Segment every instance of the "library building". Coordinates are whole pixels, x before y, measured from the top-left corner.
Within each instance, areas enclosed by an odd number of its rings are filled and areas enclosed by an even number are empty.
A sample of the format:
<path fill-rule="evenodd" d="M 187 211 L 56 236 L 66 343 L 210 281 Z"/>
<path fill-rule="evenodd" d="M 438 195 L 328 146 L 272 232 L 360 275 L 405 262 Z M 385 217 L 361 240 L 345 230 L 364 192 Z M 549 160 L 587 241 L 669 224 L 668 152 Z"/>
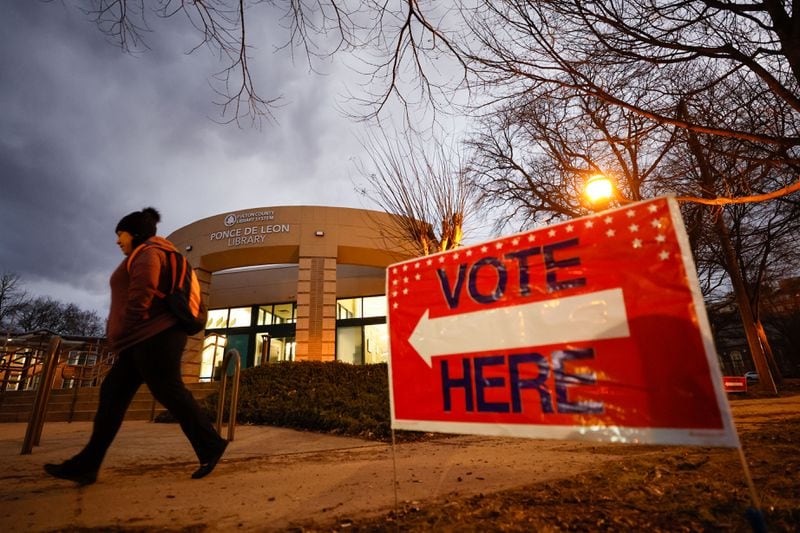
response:
<path fill-rule="evenodd" d="M 402 238 L 394 216 L 382 212 L 348 208 L 312 206 L 283 206 L 279 207 L 260 207 L 215 215 L 186 225 L 167 236 L 186 256 L 196 270 L 209 311 L 205 332 L 189 339 L 183 359 L 183 372 L 185 381 L 211 381 L 227 350 L 234 348 L 240 353 L 242 369 L 282 361 L 340 361 L 353 364 L 387 362 L 388 338 L 386 319 L 385 276 L 387 265 L 416 256 L 414 246 Z"/>

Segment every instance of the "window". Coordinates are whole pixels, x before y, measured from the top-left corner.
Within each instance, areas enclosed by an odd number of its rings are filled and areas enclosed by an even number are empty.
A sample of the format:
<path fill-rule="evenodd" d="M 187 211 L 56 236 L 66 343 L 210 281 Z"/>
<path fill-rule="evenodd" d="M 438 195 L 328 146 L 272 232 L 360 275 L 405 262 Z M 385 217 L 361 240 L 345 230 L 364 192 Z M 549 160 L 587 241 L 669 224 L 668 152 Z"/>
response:
<path fill-rule="evenodd" d="M 264 325 L 287 324 L 296 322 L 296 307 L 294 303 L 282 303 L 271 305 L 260 305 L 258 308 L 257 325 Z"/>
<path fill-rule="evenodd" d="M 386 324 L 377 324 L 373 325 L 368 325 L 364 326 L 364 337 L 365 341 L 364 346 L 364 363 L 368 364 L 383 363 L 388 362 L 389 348 L 389 343 L 388 328 Z"/>
<path fill-rule="evenodd" d="M 209 382 L 213 380 L 216 367 L 220 365 L 224 357 L 225 347 L 227 340 L 225 335 L 215 334 L 209 334 L 204 340 L 202 354 L 200 374 L 199 378 L 201 382 Z"/>
<path fill-rule="evenodd" d="M 387 303 L 386 298 L 383 294 L 379 296 L 367 297 L 363 298 L 363 317 L 385 317 L 387 313 Z"/>
<path fill-rule="evenodd" d="M 363 360 L 362 345 L 362 330 L 361 326 L 354 326 L 350 327 L 337 327 L 336 357 L 338 361 L 354 364 L 362 364 Z"/>
<path fill-rule="evenodd" d="M 387 304 L 385 295 L 342 299 L 337 299 L 337 317 L 336 360 L 353 364 L 369 364 L 380 363 L 388 361 L 388 332 L 386 324 Z"/>
<path fill-rule="evenodd" d="M 239 308 L 233 308 L 229 310 L 228 328 L 249 327 L 252 323 L 252 314 L 251 307 L 241 307 Z"/>
<path fill-rule="evenodd" d="M 75 366 L 95 366 L 97 359 L 97 355 L 93 353 L 86 351 L 69 351 L 68 357 L 67 364 Z"/>
<path fill-rule="evenodd" d="M 273 304 L 263 304 L 241 307 L 210 310 L 206 327 L 219 337 L 215 348 L 205 347 L 201 372 L 201 378 L 209 380 L 215 377 L 216 365 L 220 364 L 226 351 L 235 348 L 240 352 L 242 369 L 258 366 L 274 361 L 294 361 L 295 351 L 295 339 L 296 305 L 293 301 Z M 207 339 L 211 338 L 211 331 Z"/>
<path fill-rule="evenodd" d="M 213 329 L 226 328 L 228 323 L 228 309 L 216 309 L 212 310 L 209 310 L 206 325 L 206 329 Z"/>
<path fill-rule="evenodd" d="M 283 304 L 278 304 L 274 305 L 274 324 L 296 323 L 296 309 L 294 303 L 285 303 Z"/>
<path fill-rule="evenodd" d="M 337 320 L 356 318 L 360 318 L 361 314 L 360 307 L 361 299 L 357 298 L 350 299 L 343 299 L 337 300 Z"/>
<path fill-rule="evenodd" d="M 386 297 L 382 295 L 370 297 L 342 299 L 337 299 L 337 320 L 344 320 L 356 318 L 385 317 L 387 313 L 387 308 Z"/>
<path fill-rule="evenodd" d="M 254 366 L 259 366 L 274 362 L 293 361 L 295 356 L 295 336 L 272 336 L 268 333 L 258 333 L 256 336 L 256 353 Z"/>

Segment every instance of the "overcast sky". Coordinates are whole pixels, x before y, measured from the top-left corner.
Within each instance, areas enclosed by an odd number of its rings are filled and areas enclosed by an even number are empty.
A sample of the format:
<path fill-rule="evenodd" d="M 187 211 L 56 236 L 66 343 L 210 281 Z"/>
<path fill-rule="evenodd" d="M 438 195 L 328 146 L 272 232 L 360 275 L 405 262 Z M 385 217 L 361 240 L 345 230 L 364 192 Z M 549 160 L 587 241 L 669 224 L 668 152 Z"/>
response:
<path fill-rule="evenodd" d="M 312 74 L 305 63 L 294 64 L 288 52 L 273 52 L 284 36 L 268 18 L 250 21 L 253 50 L 252 68 L 264 97 L 284 96 L 284 106 L 274 112 L 278 124 L 264 124 L 261 130 L 214 123 L 219 114 L 208 78 L 222 67 L 206 48 L 189 55 L 185 53 L 197 43 L 198 36 L 177 21 L 155 21 L 147 52 L 130 56 L 111 44 L 70 0 L 63 2 L 0 1 L 0 191 L 0 272 L 17 272 L 29 293 L 74 303 L 105 316 L 108 299 L 108 276 L 122 258 L 115 243 L 114 225 L 125 214 L 151 204 L 163 212 L 159 232 L 162 236 L 199 218 L 250 207 L 311 204 L 367 208 L 375 207 L 355 193 L 353 183 L 359 179 L 352 159 L 362 157 L 358 136 L 365 127 L 343 117 L 336 106 L 347 86 L 350 72 L 336 64 L 322 65 L 327 75 Z"/>

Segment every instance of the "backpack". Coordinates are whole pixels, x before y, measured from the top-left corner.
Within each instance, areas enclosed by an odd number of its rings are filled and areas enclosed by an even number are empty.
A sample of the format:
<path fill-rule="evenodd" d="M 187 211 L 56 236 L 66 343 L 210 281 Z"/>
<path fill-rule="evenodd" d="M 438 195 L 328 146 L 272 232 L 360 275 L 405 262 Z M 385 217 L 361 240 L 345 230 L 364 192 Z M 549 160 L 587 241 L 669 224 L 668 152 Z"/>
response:
<path fill-rule="evenodd" d="M 136 248 L 128 258 L 127 267 L 129 273 L 134 258 L 139 252 L 147 247 L 156 247 L 162 250 L 167 257 L 168 273 L 171 278 L 170 288 L 166 294 L 156 290 L 156 296 L 166 302 L 167 306 L 177 319 L 180 328 L 189 335 L 193 335 L 205 329 L 207 317 L 207 309 L 202 300 L 199 281 L 193 269 L 186 258 L 176 250 L 171 250 L 152 244 L 145 244 Z"/>

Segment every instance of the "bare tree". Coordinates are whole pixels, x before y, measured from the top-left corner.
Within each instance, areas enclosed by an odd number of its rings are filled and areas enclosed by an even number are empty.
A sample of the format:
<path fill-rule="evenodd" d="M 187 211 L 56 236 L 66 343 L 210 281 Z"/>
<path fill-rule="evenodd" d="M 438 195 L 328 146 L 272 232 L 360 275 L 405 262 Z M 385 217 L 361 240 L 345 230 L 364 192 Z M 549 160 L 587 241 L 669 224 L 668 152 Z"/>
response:
<path fill-rule="evenodd" d="M 0 276 L 0 327 L 7 329 L 13 328 L 13 320 L 15 316 L 26 303 L 28 299 L 27 294 L 23 289 L 20 277 L 16 273 L 8 272 L 3 272 Z"/>
<path fill-rule="evenodd" d="M 427 141 L 419 135 L 408 130 L 391 140 L 381 129 L 382 137 L 373 137 L 363 143 L 369 155 L 369 161 L 360 163 L 360 173 L 367 185 L 358 188 L 361 193 L 377 203 L 381 209 L 396 216 L 403 238 L 416 244 L 421 255 L 457 248 L 462 242 L 465 220 L 469 217 L 472 206 L 472 196 L 463 165 L 457 149 L 447 147 L 435 139 Z"/>
<path fill-rule="evenodd" d="M 476 41 L 467 52 L 484 79 L 507 95 L 523 94 L 533 86 L 568 87 L 577 93 L 592 96 L 614 106 L 624 108 L 660 124 L 716 136 L 735 138 L 789 148 L 800 145 L 797 123 L 800 116 L 800 30 L 800 14 L 787 2 L 740 3 L 714 0 L 657 1 L 653 0 L 556 0 L 542 2 L 520 0 L 484 1 L 475 10 L 469 26 Z M 678 113 L 687 95 L 711 95 L 724 83 L 749 87 L 747 99 L 752 103 L 786 108 L 781 120 L 792 125 L 779 135 L 774 130 L 775 123 L 765 120 L 752 129 L 739 123 L 739 113 L 713 118 L 693 113 Z"/>
<path fill-rule="evenodd" d="M 272 111 L 280 102 L 281 96 L 265 97 L 254 79 L 251 67 L 252 41 L 247 29 L 262 12 L 279 18 L 286 33 L 276 38 L 275 48 L 300 50 L 310 68 L 314 69 L 315 60 L 346 51 L 358 51 L 359 69 L 365 77 L 364 93 L 352 95 L 354 102 L 366 106 L 360 118 L 375 117 L 392 98 L 404 105 L 419 101 L 438 106 L 440 101 L 450 102 L 449 88 L 453 75 L 441 73 L 437 64 L 445 54 L 462 67 L 462 74 L 455 84 L 465 81 L 466 64 L 442 29 L 445 20 L 453 19 L 451 6 L 440 3 L 411 0 L 389 3 L 377 0 L 199 0 L 189 2 L 181 0 L 92 0 L 84 11 L 110 41 L 126 52 L 146 51 L 151 17 L 187 20 L 197 32 L 198 42 L 189 53 L 205 46 L 220 58 L 223 68 L 212 76 L 225 122 L 251 121 L 254 125 L 273 118 Z"/>
<path fill-rule="evenodd" d="M 17 311 L 16 322 L 18 327 L 24 331 L 47 330 L 57 334 L 66 335 L 94 336 L 102 334 L 104 327 L 104 323 L 94 311 L 82 310 L 74 304 L 65 304 L 48 297 L 38 297 L 30 300 Z"/>
<path fill-rule="evenodd" d="M 672 131 L 626 110 L 610 106 L 601 101 L 563 89 L 543 94 L 533 90 L 528 94 L 511 101 L 483 119 L 468 143 L 472 153 L 470 164 L 470 180 L 481 192 L 482 205 L 492 208 L 500 227 L 510 224 L 519 228 L 587 214 L 589 210 L 583 198 L 584 181 L 595 173 L 612 174 L 626 196 L 634 200 L 662 192 L 660 164 L 673 147 Z"/>

